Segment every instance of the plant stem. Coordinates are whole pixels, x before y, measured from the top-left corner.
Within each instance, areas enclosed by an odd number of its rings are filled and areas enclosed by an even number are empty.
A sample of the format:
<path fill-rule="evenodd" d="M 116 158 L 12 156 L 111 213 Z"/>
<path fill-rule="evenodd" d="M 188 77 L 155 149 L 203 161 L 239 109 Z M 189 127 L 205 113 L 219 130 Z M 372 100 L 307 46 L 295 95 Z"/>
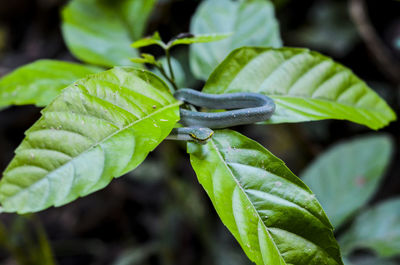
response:
<path fill-rule="evenodd" d="M 171 61 L 170 51 L 168 47 L 166 50 L 165 48 L 166 57 L 169 70 L 171 78 L 171 79 L 175 84 L 175 78 L 172 66 Z"/>
<path fill-rule="evenodd" d="M 400 72 L 400 65 L 398 61 L 396 61 L 395 57 L 379 36 L 375 28 L 374 28 L 368 15 L 366 0 L 351 0 L 349 5 L 351 18 L 355 24 L 359 33 L 373 57 L 380 70 L 392 81 L 396 84 L 400 84 L 400 77 L 398 73 Z"/>
<path fill-rule="evenodd" d="M 171 89 L 173 90 L 170 92 L 174 93 L 177 89 L 178 91 L 178 88 L 174 80 L 172 80 L 170 76 L 166 73 L 165 69 L 161 66 L 155 65 L 156 67 L 160 72 L 169 82 L 172 85 Z"/>

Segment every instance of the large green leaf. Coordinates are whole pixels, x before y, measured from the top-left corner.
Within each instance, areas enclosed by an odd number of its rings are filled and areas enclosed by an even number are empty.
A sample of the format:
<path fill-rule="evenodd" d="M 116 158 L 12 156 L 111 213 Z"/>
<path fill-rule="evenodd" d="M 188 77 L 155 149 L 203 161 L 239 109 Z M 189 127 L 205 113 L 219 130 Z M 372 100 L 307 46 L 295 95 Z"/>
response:
<path fill-rule="evenodd" d="M 381 128 L 396 119 L 396 115 L 384 101 L 349 69 L 320 54 L 306 49 L 290 48 L 283 48 L 243 47 L 232 52 L 218 67 L 210 77 L 205 86 L 203 92 L 220 94 L 245 91 L 265 94 L 273 98 L 277 106 L 276 110 L 269 123 L 299 122 L 326 119 L 343 119 L 362 124 L 374 129 Z"/>
<path fill-rule="evenodd" d="M 139 165 L 145 158 L 170 132 L 179 118 L 179 102 L 174 99 L 163 81 L 150 72 L 131 68 L 115 68 L 108 71 L 93 75 L 77 82 L 67 88 L 49 105 L 42 112 L 42 116 L 26 133 L 26 137 L 16 151 L 16 155 L 6 170 L 0 184 L 0 200 L 4 211 L 21 213 L 38 211 L 54 205 L 59 206 L 100 189 L 107 185 L 114 177 L 118 177 Z"/>
<path fill-rule="evenodd" d="M 331 225 L 322 208 L 306 185 L 287 168 L 284 163 L 259 144 L 232 130 L 215 131 L 214 137 L 205 145 L 189 144 L 188 149 L 191 158 L 191 162 L 200 182 L 206 191 L 224 224 L 228 227 L 250 259 L 258 265 L 283 264 L 301 265 L 342 264 L 339 248 L 334 238 Z"/>
<path fill-rule="evenodd" d="M 279 26 L 274 14 L 274 8 L 272 3 L 264 0 L 242 1 L 220 0 L 219 1 L 207 0 L 200 5 L 192 19 L 190 29 L 191 33 L 196 34 L 223 33 L 233 33 L 231 37 L 221 41 L 204 44 L 193 44 L 190 48 L 190 63 L 192 71 L 197 78 L 205 80 L 219 63 L 223 60 L 228 53 L 234 49 L 246 45 L 254 45 L 280 47 L 282 44 L 279 31 Z"/>
<path fill-rule="evenodd" d="M 147 19 L 154 6 L 156 0 L 72 0 L 64 9 L 62 13 L 63 21 L 62 27 L 64 38 L 68 47 L 75 56 L 81 60 L 90 63 L 103 66 L 126 65 L 131 65 L 129 58 L 136 56 L 138 52 L 130 46 L 133 41 L 139 39 L 142 35 L 146 25 Z"/>
<path fill-rule="evenodd" d="M 391 257 L 396 255 L 400 255 L 400 198 L 395 198 L 380 204 L 366 211 L 356 218 L 350 229 L 343 236 L 340 240 L 340 244 L 344 252 L 349 253 L 355 249 L 364 248 L 373 250 L 382 257 Z"/>
<path fill-rule="evenodd" d="M 38 61 L 28 64 L 17 69 L 0 79 L 0 107 L 6 107 L 12 105 L 19 105 L 34 104 L 38 106 L 45 106 L 51 102 L 60 92 L 63 89 L 78 79 L 85 77 L 87 75 L 102 71 L 102 69 L 94 67 L 73 63 L 54 60 L 38 60 Z"/>
<path fill-rule="evenodd" d="M 316 195 L 327 213 L 334 227 L 338 227 L 364 205 L 371 197 L 377 189 L 384 172 L 390 161 L 393 143 L 389 137 L 384 135 L 374 135 L 376 136 L 360 137 L 348 142 L 344 142 L 334 146 L 325 153 L 319 156 L 302 174 L 302 179 Z"/>

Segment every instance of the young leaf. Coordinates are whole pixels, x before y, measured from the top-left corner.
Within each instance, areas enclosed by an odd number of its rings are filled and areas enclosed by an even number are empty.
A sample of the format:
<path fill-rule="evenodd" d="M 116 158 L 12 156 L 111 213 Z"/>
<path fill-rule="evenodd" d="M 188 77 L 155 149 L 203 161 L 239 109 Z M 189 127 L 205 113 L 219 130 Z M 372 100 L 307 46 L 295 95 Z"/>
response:
<path fill-rule="evenodd" d="M 350 229 L 343 236 L 340 240 L 340 245 L 344 252 L 349 253 L 355 249 L 364 248 L 372 250 L 382 257 L 391 257 L 400 254 L 400 198 L 395 198 L 379 204 L 376 206 L 366 211 L 356 218 Z"/>
<path fill-rule="evenodd" d="M 107 0 L 73 0 L 63 9 L 62 14 L 63 21 L 62 27 L 64 38 L 69 49 L 76 57 L 83 61 L 93 64 L 109 67 L 116 65 L 131 65 L 129 58 L 134 57 L 138 53 L 129 45 L 134 41 L 138 39 L 142 36 L 148 18 L 157 0 L 117 0 L 113 1 Z"/>
<path fill-rule="evenodd" d="M 128 68 L 117 68 L 88 77 L 77 82 L 67 88 L 48 106 L 42 112 L 42 116 L 26 133 L 26 137 L 16 151 L 16 155 L 6 170 L 0 184 L 0 201 L 4 211 L 22 213 L 38 211 L 53 206 L 59 206 L 100 189 L 107 185 L 114 177 L 118 177 L 138 166 L 145 158 L 170 132 L 179 118 L 179 102 L 174 99 L 163 81 L 149 71 Z"/>
<path fill-rule="evenodd" d="M 54 60 L 38 60 L 38 61 L 28 64 L 17 69 L 0 79 L 0 107 L 6 107 L 12 105 L 21 105 L 34 104 L 37 106 L 45 106 L 51 102 L 60 92 L 61 90 L 75 81 L 88 75 L 102 71 L 104 69 L 79 64 Z"/>
<path fill-rule="evenodd" d="M 277 106 L 275 113 L 267 123 L 297 122 L 328 119 L 344 119 L 367 126 L 373 129 L 378 129 L 396 119 L 396 115 L 383 99 L 382 99 L 349 69 L 320 54 L 306 49 L 290 48 L 281 48 L 243 47 L 232 52 L 217 68 L 211 75 L 204 88 L 203 92 L 216 94 L 238 92 L 253 92 L 265 94 L 273 98 Z"/>
<path fill-rule="evenodd" d="M 152 36 L 143 38 L 138 40 L 131 44 L 132 47 L 135 48 L 140 48 L 149 46 L 153 45 L 157 45 L 163 48 L 166 48 L 166 44 L 162 41 L 158 32 L 155 32 Z"/>
<path fill-rule="evenodd" d="M 179 37 L 174 39 L 167 44 L 170 48 L 175 46 L 178 45 L 187 45 L 197 43 L 203 43 L 214 42 L 222 40 L 232 35 L 231 33 L 229 34 L 205 34 L 193 35 L 186 37 Z"/>
<path fill-rule="evenodd" d="M 141 54 L 142 57 L 140 58 L 131 58 L 130 60 L 135 63 L 145 64 L 143 63 L 145 63 L 153 65 L 157 65 L 158 64 L 154 56 L 150 54 L 144 53 Z"/>
<path fill-rule="evenodd" d="M 384 135 L 373 135 L 375 136 L 362 137 L 336 145 L 320 156 L 302 174 L 302 179 L 316 195 L 327 213 L 334 226 L 338 227 L 364 205 L 371 197 L 377 189 L 384 172 L 390 161 L 393 143 L 389 137 Z"/>
<path fill-rule="evenodd" d="M 221 41 L 205 44 L 195 44 L 190 46 L 190 63 L 192 71 L 197 78 L 206 80 L 214 69 L 226 56 L 231 51 L 236 48 L 247 45 L 253 45 L 279 47 L 283 44 L 281 42 L 278 23 L 275 17 L 273 4 L 269 1 L 262 0 L 244 1 L 221 0 L 217 1 L 213 0 L 206 0 L 200 5 L 192 19 L 190 27 L 190 32 L 194 34 L 225 33 L 235 33 L 230 37 Z"/>
<path fill-rule="evenodd" d="M 311 265 L 333 265 L 342 264 L 339 248 L 333 236 L 332 227 L 322 208 L 306 185 L 289 170 L 282 161 L 274 156 L 262 146 L 240 134 L 229 130 L 215 131 L 214 137 L 205 145 L 189 144 L 188 149 L 193 167 L 200 182 L 206 191 L 221 219 L 238 241 L 249 258 L 258 265 L 282 264 Z"/>

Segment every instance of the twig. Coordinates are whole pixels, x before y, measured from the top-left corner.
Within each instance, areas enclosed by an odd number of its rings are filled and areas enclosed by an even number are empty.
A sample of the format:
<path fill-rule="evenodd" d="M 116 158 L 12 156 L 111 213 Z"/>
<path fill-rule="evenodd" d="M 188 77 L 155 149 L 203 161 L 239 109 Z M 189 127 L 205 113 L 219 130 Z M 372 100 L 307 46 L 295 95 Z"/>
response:
<path fill-rule="evenodd" d="M 171 58 L 169 48 L 168 48 L 165 50 L 167 62 L 168 65 L 171 78 L 171 79 L 175 84 L 175 78 L 171 62 Z"/>
<path fill-rule="evenodd" d="M 178 88 L 174 80 L 172 80 L 168 74 L 166 72 L 164 68 L 164 67 L 157 65 L 155 65 L 155 66 L 160 72 L 169 82 L 173 87 L 171 88 L 173 89 L 172 93 L 176 91 L 177 89 L 178 91 Z"/>
<path fill-rule="evenodd" d="M 370 20 L 367 14 L 367 10 L 365 0 L 350 0 L 350 5 L 349 5 L 351 17 L 368 49 L 384 75 L 396 84 L 400 84 L 400 66 L 398 62 L 393 59 L 393 55 L 389 49 L 380 38 L 377 33 L 375 29 L 372 25 Z"/>

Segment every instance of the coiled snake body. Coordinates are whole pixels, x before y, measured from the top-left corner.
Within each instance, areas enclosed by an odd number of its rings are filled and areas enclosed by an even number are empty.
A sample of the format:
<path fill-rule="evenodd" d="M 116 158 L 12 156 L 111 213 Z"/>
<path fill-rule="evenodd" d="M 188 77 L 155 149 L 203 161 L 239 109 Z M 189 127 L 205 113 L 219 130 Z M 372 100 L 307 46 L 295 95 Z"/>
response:
<path fill-rule="evenodd" d="M 250 124 L 267 120 L 271 117 L 275 110 L 275 104 L 272 99 L 262 94 L 246 92 L 222 94 L 209 94 L 186 88 L 182 88 L 174 93 L 174 97 L 179 100 L 192 105 L 217 110 L 229 110 L 221 112 L 198 112 L 180 108 L 180 123 L 187 127 L 175 128 L 166 139 L 193 141 L 204 144 L 212 137 L 213 133 L 212 129 L 218 129 L 230 127 L 238 125 Z"/>

